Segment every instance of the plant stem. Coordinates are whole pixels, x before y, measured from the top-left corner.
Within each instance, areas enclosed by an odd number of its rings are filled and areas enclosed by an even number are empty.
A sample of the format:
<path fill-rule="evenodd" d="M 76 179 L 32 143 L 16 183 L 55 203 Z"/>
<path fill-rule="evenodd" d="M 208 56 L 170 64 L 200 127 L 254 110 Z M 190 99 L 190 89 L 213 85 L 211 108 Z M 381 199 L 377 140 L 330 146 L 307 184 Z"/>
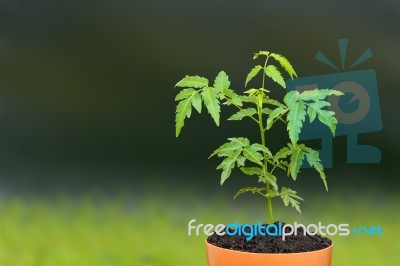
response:
<path fill-rule="evenodd" d="M 258 123 L 260 131 L 262 145 L 265 146 L 266 142 L 265 139 L 265 135 L 263 123 L 262 108 L 262 100 L 260 105 L 258 102 Z M 270 224 L 274 222 L 273 216 L 272 203 L 272 198 L 267 196 L 269 215 Z M 264 172 L 265 176 L 268 170 L 267 159 L 267 155 L 264 151 L 263 153 L 264 159 L 263 170 L 263 174 Z M 267 195 L 270 193 L 270 185 L 268 181 L 266 181 L 266 183 Z"/>
<path fill-rule="evenodd" d="M 262 87 L 264 90 L 265 82 L 265 74 L 266 76 L 265 72 L 265 68 L 267 64 L 269 57 L 270 56 L 267 56 L 263 69 L 263 74 L 262 83 Z"/>

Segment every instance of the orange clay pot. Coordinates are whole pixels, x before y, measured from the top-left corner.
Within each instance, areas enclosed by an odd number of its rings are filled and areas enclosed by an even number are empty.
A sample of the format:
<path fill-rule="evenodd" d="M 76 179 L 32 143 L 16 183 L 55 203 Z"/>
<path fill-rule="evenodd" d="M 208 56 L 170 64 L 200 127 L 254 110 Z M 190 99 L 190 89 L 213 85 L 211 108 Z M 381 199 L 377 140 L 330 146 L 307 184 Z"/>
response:
<path fill-rule="evenodd" d="M 256 253 L 244 252 L 221 248 L 210 244 L 206 241 L 207 256 L 208 264 L 210 266 L 331 266 L 332 249 L 332 245 L 324 249 L 315 251 L 300 253 L 278 254 Z"/>

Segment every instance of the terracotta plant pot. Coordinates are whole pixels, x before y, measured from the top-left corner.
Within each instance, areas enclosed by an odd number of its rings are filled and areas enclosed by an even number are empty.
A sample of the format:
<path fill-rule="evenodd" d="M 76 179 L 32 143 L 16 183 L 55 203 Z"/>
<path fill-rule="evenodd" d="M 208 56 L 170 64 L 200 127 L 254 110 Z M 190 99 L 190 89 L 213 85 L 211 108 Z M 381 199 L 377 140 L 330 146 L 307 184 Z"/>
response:
<path fill-rule="evenodd" d="M 300 253 L 278 254 L 255 253 L 245 252 L 221 248 L 210 244 L 206 241 L 207 256 L 208 264 L 210 266 L 283 266 L 331 266 L 332 249 L 332 245 L 324 249 L 315 251 Z"/>

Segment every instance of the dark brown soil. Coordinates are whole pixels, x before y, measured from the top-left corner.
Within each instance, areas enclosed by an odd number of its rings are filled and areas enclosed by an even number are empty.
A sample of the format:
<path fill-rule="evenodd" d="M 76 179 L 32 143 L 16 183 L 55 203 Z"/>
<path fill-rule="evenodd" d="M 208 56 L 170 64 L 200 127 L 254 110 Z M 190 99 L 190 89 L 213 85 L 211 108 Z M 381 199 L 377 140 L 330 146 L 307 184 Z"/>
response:
<path fill-rule="evenodd" d="M 208 237 L 207 242 L 216 246 L 227 249 L 256 253 L 294 253 L 314 251 L 329 247 L 332 243 L 331 239 L 317 235 L 313 236 L 308 234 L 304 236 L 304 231 L 299 227 L 297 236 L 294 235 L 286 236 L 285 241 L 283 241 L 281 236 L 269 236 L 268 234 L 264 236 L 258 235 L 254 236 L 251 240 L 247 241 L 245 236 L 237 236 L 239 235 L 230 236 L 226 234 L 222 236 L 215 234 Z M 280 222 L 275 222 L 276 226 Z"/>

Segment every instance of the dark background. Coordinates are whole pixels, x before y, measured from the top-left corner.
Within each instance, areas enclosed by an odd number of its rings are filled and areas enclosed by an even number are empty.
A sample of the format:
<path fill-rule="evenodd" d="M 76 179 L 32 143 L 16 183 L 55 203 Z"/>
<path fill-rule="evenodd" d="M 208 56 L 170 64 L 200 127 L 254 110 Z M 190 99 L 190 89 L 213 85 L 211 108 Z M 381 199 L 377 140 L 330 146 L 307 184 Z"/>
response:
<path fill-rule="evenodd" d="M 152 193 L 153 188 L 206 193 L 225 192 L 231 193 L 245 182 L 235 173 L 224 188 L 219 188 L 219 173 L 214 171 L 219 161 L 207 159 L 208 155 L 228 137 L 245 135 L 257 141 L 257 130 L 252 124 L 223 121 L 218 129 L 207 114 L 195 115 L 185 125 L 181 137 L 177 140 L 174 135 L 175 83 L 186 74 L 205 76 L 212 80 L 221 69 L 227 72 L 236 91 L 243 91 L 245 77 L 253 66 L 252 53 L 262 50 L 270 50 L 283 54 L 289 58 L 300 76 L 334 73 L 332 69 L 314 60 L 315 51 L 322 50 L 336 65 L 340 61 L 337 39 L 349 38 L 347 63 L 353 62 L 369 47 L 375 55 L 355 69 L 376 69 L 377 73 L 383 125 L 383 131 L 360 136 L 361 143 L 378 146 L 382 153 L 382 164 L 356 165 L 346 164 L 345 152 L 346 142 L 344 137 L 336 137 L 334 149 L 334 169 L 327 169 L 331 191 L 396 191 L 398 187 L 397 160 L 400 146 L 397 113 L 400 83 L 398 73 L 400 58 L 400 5 L 398 1 L 297 1 L 92 1 L 2 1 L 0 3 L 0 194 L 29 193 L 44 195 L 58 191 L 83 192 L 98 188 L 107 192 L 127 187 L 137 193 Z M 314 172 L 306 170 L 295 186 L 323 192 L 323 186 Z M 270 138 L 271 145 L 278 145 L 283 140 L 278 133 Z M 233 110 L 223 110 L 224 118 Z"/>

